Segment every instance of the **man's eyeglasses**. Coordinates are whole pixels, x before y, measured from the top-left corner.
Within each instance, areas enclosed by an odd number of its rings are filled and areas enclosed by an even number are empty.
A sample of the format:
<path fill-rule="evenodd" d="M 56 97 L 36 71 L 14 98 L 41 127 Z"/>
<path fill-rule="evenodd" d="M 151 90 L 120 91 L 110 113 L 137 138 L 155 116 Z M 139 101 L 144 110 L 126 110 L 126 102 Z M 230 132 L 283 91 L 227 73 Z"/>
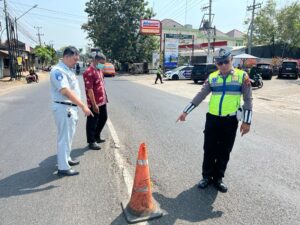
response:
<path fill-rule="evenodd" d="M 219 66 L 222 66 L 223 64 L 227 64 L 225 65 L 229 64 L 230 61 L 228 60 L 224 60 L 226 61 L 217 62 L 218 67 Z"/>

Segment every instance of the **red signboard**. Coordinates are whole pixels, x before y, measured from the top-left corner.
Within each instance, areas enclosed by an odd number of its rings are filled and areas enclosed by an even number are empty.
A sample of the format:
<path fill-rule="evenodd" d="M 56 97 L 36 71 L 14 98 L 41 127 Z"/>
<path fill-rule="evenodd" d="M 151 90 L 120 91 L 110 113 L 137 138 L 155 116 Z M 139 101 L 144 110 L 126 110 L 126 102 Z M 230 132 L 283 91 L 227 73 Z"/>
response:
<path fill-rule="evenodd" d="M 140 32 L 141 34 L 156 35 L 160 35 L 161 33 L 161 22 L 158 20 L 145 19 L 141 19 L 140 22 Z"/>

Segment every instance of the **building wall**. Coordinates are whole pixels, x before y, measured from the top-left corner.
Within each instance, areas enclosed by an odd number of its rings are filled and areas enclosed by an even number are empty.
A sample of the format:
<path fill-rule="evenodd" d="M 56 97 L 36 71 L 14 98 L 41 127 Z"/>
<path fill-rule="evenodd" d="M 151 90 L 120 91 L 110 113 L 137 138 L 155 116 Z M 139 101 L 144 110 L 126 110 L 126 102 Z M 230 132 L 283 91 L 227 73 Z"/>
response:
<path fill-rule="evenodd" d="M 201 31 L 200 31 L 197 29 L 190 29 L 183 27 L 174 27 L 176 28 L 169 27 L 165 27 L 163 24 L 162 35 L 162 39 L 164 38 L 164 34 L 177 34 L 190 35 L 194 35 L 194 44 L 208 43 L 207 37 L 207 35 Z M 227 45 L 231 47 L 236 46 L 244 46 L 245 44 L 245 40 L 242 38 L 234 38 L 230 37 L 225 34 L 223 35 L 219 35 L 217 34 L 215 38 L 215 41 L 227 41 Z M 213 38 L 210 40 L 213 41 Z M 163 47 L 163 42 L 162 45 Z M 191 44 L 193 43 L 188 43 Z"/>

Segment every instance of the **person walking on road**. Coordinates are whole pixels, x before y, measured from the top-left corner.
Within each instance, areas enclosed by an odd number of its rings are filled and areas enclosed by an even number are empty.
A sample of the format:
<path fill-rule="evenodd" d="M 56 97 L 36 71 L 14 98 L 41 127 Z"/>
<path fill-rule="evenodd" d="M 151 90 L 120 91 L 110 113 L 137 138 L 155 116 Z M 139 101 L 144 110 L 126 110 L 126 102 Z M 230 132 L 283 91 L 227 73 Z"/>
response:
<path fill-rule="evenodd" d="M 161 84 L 163 83 L 162 78 L 162 70 L 161 65 L 159 65 L 156 75 L 155 85 L 156 83 L 157 85 L 158 78 L 160 80 Z"/>
<path fill-rule="evenodd" d="M 58 132 L 57 139 L 57 147 L 58 175 L 71 176 L 80 174 L 70 167 L 79 164 L 79 161 L 73 161 L 70 156 L 72 142 L 75 133 L 78 120 L 78 107 L 80 107 L 86 116 L 93 116 L 90 110 L 81 100 L 81 94 L 77 78 L 72 69 L 73 69 L 76 63 L 79 59 L 79 51 L 74 47 L 66 47 L 63 53 L 63 58 L 57 65 L 53 67 L 50 73 L 50 77 L 52 101 L 52 106 L 54 117 Z"/>
<path fill-rule="evenodd" d="M 87 100 L 89 108 L 93 112 L 94 116 L 87 116 L 86 129 L 87 140 L 90 149 L 95 150 L 100 150 L 99 144 L 105 141 L 104 139 L 101 139 L 101 133 L 106 123 L 107 119 L 107 109 L 106 105 L 108 102 L 107 96 L 104 84 L 104 78 L 102 70 L 103 70 L 106 58 L 103 54 L 97 54 L 93 56 L 92 63 L 83 74 Z"/>
<path fill-rule="evenodd" d="M 242 120 L 240 131 L 242 136 L 246 134 L 250 131 L 250 126 L 252 118 L 252 90 L 248 74 L 241 70 L 233 68 L 231 52 L 225 49 L 220 49 L 217 57 L 215 58 L 218 70 L 210 74 L 208 78 L 203 85 L 201 90 L 187 106 L 176 121 L 184 121 L 189 113 L 202 102 L 209 93 L 212 93 L 209 103 L 209 109 L 206 117 L 206 121 L 204 133 L 204 156 L 202 168 L 202 173 L 203 179 L 199 182 L 198 187 L 202 189 L 206 188 L 212 181 L 217 189 L 222 192 L 227 192 L 227 188 L 222 179 L 224 175 L 235 140 L 239 120 Z M 242 94 L 244 99 L 243 112 L 240 106 Z"/>

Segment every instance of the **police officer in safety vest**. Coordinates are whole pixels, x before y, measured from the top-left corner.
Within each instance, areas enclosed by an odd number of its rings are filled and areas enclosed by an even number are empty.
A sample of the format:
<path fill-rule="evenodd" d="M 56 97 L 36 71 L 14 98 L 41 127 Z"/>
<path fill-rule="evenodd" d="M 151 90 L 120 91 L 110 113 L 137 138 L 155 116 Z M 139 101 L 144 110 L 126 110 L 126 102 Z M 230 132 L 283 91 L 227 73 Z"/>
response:
<path fill-rule="evenodd" d="M 206 121 L 204 133 L 204 156 L 202 168 L 202 173 L 203 179 L 199 182 L 198 187 L 202 189 L 206 188 L 209 184 L 213 182 L 216 188 L 222 192 L 227 192 L 227 187 L 222 180 L 230 157 L 230 153 L 233 147 L 239 120 L 242 120 L 240 131 L 242 136 L 249 132 L 252 118 L 252 93 L 251 84 L 248 76 L 243 70 L 233 69 L 231 51 L 221 48 L 215 58 L 218 70 L 210 74 L 207 80 L 205 81 L 201 90 L 187 106 L 179 117 L 177 121 L 185 121 L 187 115 L 204 100 L 207 95 L 211 93 L 209 104 L 209 110 L 206 116 Z M 243 96 L 244 103 L 241 107 L 241 96 Z"/>
<path fill-rule="evenodd" d="M 63 53 L 63 59 L 56 65 L 52 69 L 50 73 L 50 77 L 52 101 L 52 108 L 58 133 L 57 138 L 57 149 L 58 171 L 58 175 L 65 176 L 72 176 L 77 175 L 80 173 L 72 169 L 71 166 L 79 165 L 79 161 L 73 161 L 70 155 L 71 151 L 71 147 L 78 120 L 78 108 L 79 106 L 87 117 L 93 114 L 88 107 L 81 101 L 81 96 L 79 84 L 76 76 L 74 73 L 73 69 L 79 59 L 79 51 L 74 47 L 66 47 Z"/>

